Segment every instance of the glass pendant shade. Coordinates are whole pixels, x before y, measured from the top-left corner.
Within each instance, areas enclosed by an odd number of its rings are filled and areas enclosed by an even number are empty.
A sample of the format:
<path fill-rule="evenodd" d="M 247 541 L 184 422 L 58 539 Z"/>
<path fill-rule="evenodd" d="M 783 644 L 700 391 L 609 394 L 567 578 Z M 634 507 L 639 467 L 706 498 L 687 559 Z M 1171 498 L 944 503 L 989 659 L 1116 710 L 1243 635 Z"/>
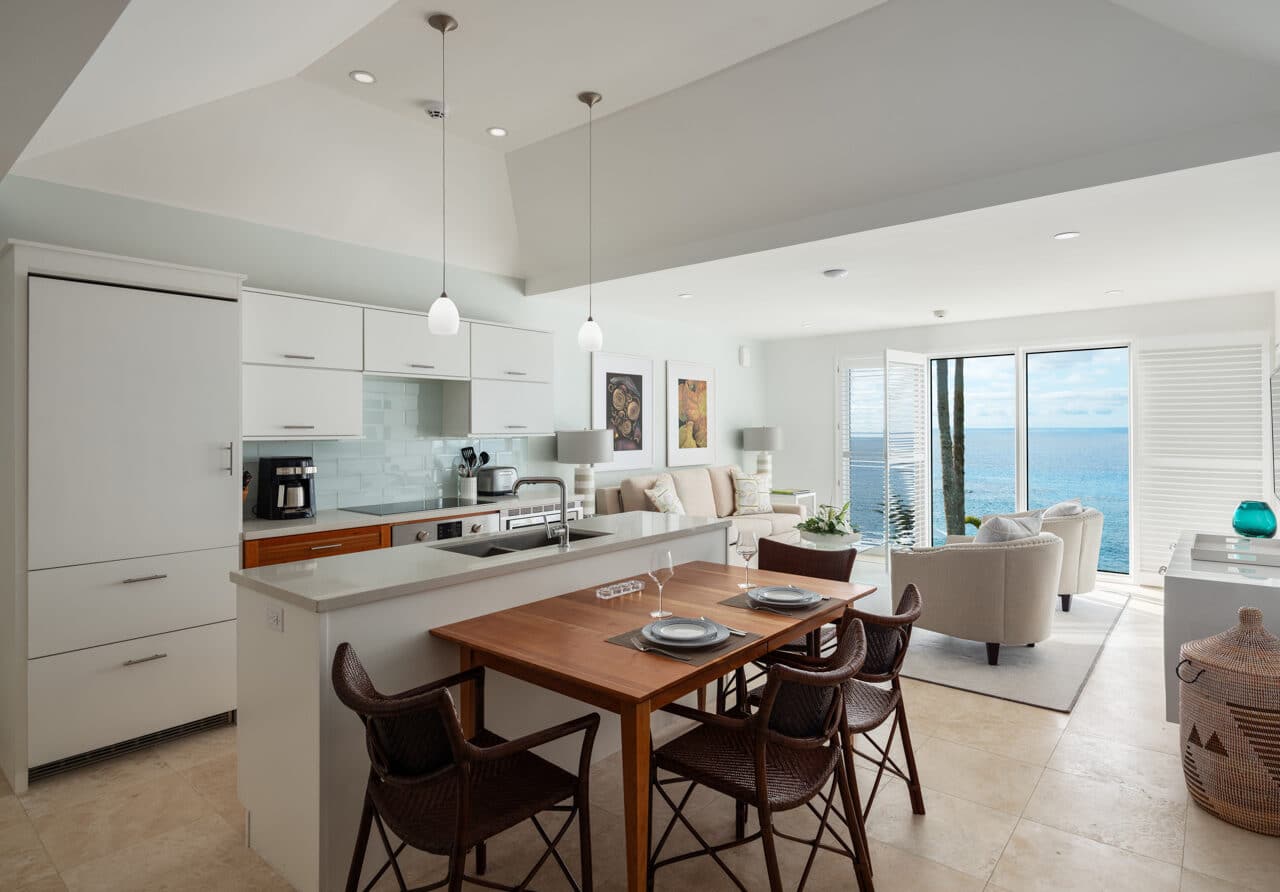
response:
<path fill-rule="evenodd" d="M 603 334 L 601 328 L 592 318 L 588 318 L 579 329 L 578 336 L 578 343 L 581 349 L 588 352 L 595 352 L 601 350 L 603 343 Z"/>
<path fill-rule="evenodd" d="M 431 305 L 428 315 L 428 326 L 431 334 L 442 336 L 456 335 L 460 328 L 460 315 L 457 307 L 447 295 L 442 293 Z"/>

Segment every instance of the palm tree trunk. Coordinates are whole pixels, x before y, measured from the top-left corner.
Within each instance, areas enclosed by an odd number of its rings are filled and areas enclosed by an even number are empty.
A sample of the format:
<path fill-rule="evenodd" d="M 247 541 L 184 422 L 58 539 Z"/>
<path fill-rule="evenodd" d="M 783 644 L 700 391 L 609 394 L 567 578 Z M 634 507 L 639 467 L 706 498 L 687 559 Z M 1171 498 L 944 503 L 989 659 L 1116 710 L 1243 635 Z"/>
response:
<path fill-rule="evenodd" d="M 950 360 L 940 360 L 935 363 L 936 373 L 937 417 L 939 432 L 940 458 L 942 469 L 944 504 L 947 534 L 964 534 L 963 506 L 963 489 L 958 487 L 956 475 L 955 448 L 951 416 L 951 390 L 949 378 Z"/>

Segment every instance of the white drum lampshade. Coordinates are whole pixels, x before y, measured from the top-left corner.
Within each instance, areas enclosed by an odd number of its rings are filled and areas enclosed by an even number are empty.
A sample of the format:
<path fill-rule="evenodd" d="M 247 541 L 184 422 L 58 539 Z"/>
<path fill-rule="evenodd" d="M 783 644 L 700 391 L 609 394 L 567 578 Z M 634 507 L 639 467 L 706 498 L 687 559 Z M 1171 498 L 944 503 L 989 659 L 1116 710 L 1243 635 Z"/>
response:
<path fill-rule="evenodd" d="M 574 491 L 584 499 L 584 514 L 593 514 L 595 509 L 595 488 L 593 464 L 612 461 L 614 456 L 612 431 L 606 428 L 568 431 L 557 431 L 557 462 L 575 465 Z"/>
<path fill-rule="evenodd" d="M 757 473 L 772 475 L 772 453 L 781 449 L 783 441 L 780 428 L 771 426 L 743 428 L 743 450 L 757 452 Z"/>

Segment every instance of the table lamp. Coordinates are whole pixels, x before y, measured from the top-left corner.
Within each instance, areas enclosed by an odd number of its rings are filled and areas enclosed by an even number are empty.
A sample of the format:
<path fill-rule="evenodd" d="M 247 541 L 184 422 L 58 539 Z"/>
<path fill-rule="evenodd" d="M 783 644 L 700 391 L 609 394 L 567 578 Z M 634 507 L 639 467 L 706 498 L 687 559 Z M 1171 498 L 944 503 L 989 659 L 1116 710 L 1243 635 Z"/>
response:
<path fill-rule="evenodd" d="M 743 428 L 743 447 L 745 451 L 757 451 L 757 473 L 772 476 L 772 452 L 782 449 L 782 437 L 780 428 L 771 426 Z"/>
<path fill-rule="evenodd" d="M 595 514 L 595 485 L 593 464 L 613 461 L 613 431 L 606 429 L 557 431 L 556 457 L 558 462 L 576 465 L 574 477 L 574 493 L 582 497 L 584 515 Z"/>

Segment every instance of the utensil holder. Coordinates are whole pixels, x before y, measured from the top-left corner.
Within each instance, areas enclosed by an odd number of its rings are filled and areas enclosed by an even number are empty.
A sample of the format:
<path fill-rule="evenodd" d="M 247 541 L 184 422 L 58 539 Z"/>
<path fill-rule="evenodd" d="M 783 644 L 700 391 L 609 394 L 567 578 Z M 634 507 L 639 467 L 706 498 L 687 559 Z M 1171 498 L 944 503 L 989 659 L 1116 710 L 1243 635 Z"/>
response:
<path fill-rule="evenodd" d="M 476 500 L 478 496 L 477 478 L 473 477 L 458 477 L 458 497 L 461 499 L 472 500 Z"/>

